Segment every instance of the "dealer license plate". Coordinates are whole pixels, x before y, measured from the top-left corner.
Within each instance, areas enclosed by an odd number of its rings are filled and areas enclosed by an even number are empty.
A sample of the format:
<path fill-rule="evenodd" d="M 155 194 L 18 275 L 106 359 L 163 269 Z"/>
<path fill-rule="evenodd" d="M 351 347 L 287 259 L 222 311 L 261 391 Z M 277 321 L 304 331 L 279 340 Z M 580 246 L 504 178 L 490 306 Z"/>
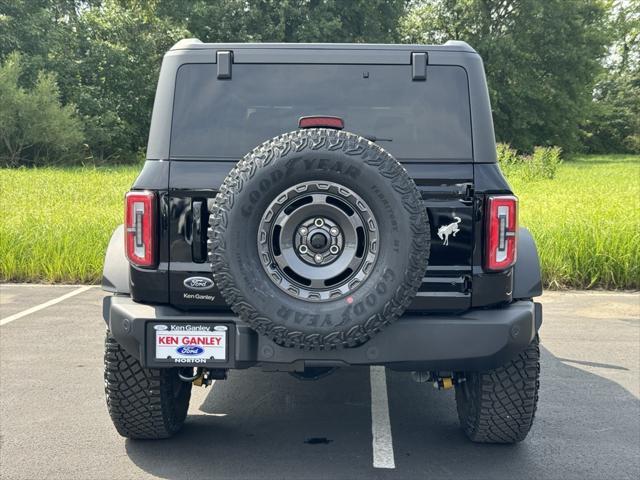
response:
<path fill-rule="evenodd" d="M 173 360 L 177 363 L 203 363 L 214 360 L 226 360 L 227 338 L 227 327 L 223 325 L 166 325 L 158 324 L 153 326 L 155 331 L 155 357 L 159 360 Z"/>

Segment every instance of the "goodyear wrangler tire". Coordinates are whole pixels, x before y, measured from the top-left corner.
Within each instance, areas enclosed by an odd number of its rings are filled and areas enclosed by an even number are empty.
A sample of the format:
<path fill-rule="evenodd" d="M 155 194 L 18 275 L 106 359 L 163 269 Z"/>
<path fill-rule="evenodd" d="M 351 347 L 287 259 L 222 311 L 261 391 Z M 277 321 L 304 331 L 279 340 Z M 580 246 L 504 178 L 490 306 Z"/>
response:
<path fill-rule="evenodd" d="M 381 147 L 352 133 L 325 129 L 311 129 L 292 132 L 267 141 L 245 156 L 227 176 L 217 196 L 210 216 L 209 253 L 214 279 L 224 299 L 239 316 L 257 331 L 281 345 L 308 348 L 352 347 L 363 343 L 402 314 L 416 294 L 427 266 L 429 251 L 429 224 L 425 207 L 417 188 L 403 167 Z"/>
<path fill-rule="evenodd" d="M 191 394 L 192 384 L 180 381 L 176 369 L 153 369 L 143 368 L 137 359 L 127 353 L 107 331 L 105 342 L 104 371 L 105 392 L 109 414 L 119 434 L 130 439 L 161 439 L 170 437 L 182 428 L 186 417 Z"/>

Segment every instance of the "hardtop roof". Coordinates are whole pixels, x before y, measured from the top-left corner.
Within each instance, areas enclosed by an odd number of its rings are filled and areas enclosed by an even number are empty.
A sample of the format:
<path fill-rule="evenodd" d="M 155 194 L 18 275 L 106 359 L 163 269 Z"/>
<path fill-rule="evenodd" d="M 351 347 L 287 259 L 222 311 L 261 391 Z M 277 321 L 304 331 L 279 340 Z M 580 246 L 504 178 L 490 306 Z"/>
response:
<path fill-rule="evenodd" d="M 458 52 L 477 53 L 473 48 L 464 41 L 454 40 L 450 40 L 441 45 L 407 44 L 379 44 L 357 43 L 205 43 L 196 38 L 187 38 L 179 41 L 171 47 L 170 51 L 179 50 L 209 50 L 232 49 L 272 49 L 311 50 L 383 50 L 406 51 L 421 51 Z"/>

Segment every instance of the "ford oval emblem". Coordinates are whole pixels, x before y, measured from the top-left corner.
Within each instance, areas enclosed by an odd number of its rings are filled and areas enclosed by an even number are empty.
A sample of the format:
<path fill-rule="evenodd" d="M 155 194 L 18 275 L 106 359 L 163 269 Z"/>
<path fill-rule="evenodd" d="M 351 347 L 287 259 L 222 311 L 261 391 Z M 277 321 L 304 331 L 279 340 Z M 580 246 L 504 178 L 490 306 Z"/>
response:
<path fill-rule="evenodd" d="M 213 288 L 214 284 L 213 280 L 209 278 L 200 276 L 190 277 L 185 279 L 183 283 L 186 288 L 193 290 L 208 290 Z"/>
<path fill-rule="evenodd" d="M 176 349 L 176 350 L 178 354 L 192 356 L 200 355 L 204 352 L 204 348 L 199 346 L 181 346 Z"/>

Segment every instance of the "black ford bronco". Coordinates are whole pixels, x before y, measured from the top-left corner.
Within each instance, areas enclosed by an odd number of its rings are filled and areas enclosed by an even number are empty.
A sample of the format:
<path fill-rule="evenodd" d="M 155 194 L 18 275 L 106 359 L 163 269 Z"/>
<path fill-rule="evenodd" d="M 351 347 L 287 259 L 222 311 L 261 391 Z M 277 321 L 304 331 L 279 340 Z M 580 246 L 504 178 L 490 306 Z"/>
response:
<path fill-rule="evenodd" d="M 105 381 L 108 410 L 119 433 L 130 438 L 166 438 L 178 431 L 185 420 L 192 386 L 226 378 L 229 370 L 256 367 L 314 379 L 341 367 L 378 365 L 412 373 L 417 381 L 430 381 L 440 388 L 454 388 L 461 426 L 472 441 L 507 443 L 523 440 L 532 426 L 538 395 L 540 305 L 532 299 L 542 294 L 538 255 L 530 233 L 517 225 L 517 201 L 498 166 L 489 98 L 481 57 L 464 42 L 448 42 L 442 46 L 318 44 L 208 44 L 183 39 L 164 56 L 152 117 L 146 163 L 125 200 L 125 223 L 114 232 L 106 254 L 102 287 L 111 294 L 104 299 L 103 315 L 106 322 Z"/>

